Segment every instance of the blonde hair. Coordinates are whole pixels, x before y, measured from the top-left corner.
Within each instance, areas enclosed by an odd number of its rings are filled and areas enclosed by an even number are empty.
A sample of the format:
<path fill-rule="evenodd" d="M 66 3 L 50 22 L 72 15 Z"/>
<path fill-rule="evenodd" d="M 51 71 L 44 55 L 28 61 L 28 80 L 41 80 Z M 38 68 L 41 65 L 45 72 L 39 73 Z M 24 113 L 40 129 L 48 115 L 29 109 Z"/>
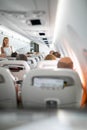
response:
<path fill-rule="evenodd" d="M 54 55 L 50 54 L 48 54 L 45 58 L 44 60 L 56 60 L 56 57 Z"/>
<path fill-rule="evenodd" d="M 4 39 L 5 40 L 6 39 L 10 40 L 9 39 L 8 37 L 4 37 L 3 39 L 3 43 L 2 46 L 5 47 Z"/>

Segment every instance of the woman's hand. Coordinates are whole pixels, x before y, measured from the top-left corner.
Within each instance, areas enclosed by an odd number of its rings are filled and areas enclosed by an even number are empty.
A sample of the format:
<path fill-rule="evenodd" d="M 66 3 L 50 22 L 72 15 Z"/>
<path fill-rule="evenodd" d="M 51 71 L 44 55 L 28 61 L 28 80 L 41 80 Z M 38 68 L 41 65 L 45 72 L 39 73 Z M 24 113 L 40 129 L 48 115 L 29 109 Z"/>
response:
<path fill-rule="evenodd" d="M 1 55 L 0 53 L 0 57 L 6 58 L 6 54 L 2 53 Z"/>

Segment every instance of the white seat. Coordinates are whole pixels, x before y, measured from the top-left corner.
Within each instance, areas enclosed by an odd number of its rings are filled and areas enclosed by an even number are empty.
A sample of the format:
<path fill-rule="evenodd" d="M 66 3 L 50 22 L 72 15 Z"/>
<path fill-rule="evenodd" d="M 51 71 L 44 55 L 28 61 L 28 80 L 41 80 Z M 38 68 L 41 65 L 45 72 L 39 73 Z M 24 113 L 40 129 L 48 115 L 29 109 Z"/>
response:
<path fill-rule="evenodd" d="M 16 60 L 16 57 L 7 57 L 8 60 Z"/>
<path fill-rule="evenodd" d="M 27 62 L 26 61 L 18 60 L 7 60 L 9 61 L 4 61 L 0 62 L 0 66 L 7 68 L 9 68 L 14 77 L 18 78 L 18 80 L 23 80 L 25 74 L 29 72 L 30 68 Z"/>
<path fill-rule="evenodd" d="M 58 60 L 45 60 L 38 62 L 37 68 L 42 69 L 48 69 L 57 68 L 57 66 Z"/>
<path fill-rule="evenodd" d="M 0 62 L 4 60 L 9 60 L 6 58 L 0 57 Z"/>
<path fill-rule="evenodd" d="M 32 69 L 36 68 L 37 64 L 36 60 L 32 57 L 28 57 L 28 61 L 27 61 L 31 69 Z"/>
<path fill-rule="evenodd" d="M 12 78 L 12 75 L 8 69 L 1 67 L 0 68 L 0 109 L 3 108 L 16 108 L 17 107 L 16 92 L 14 82 Z"/>
<path fill-rule="evenodd" d="M 50 69 L 34 69 L 36 70 L 31 70 L 27 75 L 23 82 L 22 91 L 22 99 L 23 107 L 46 107 L 47 103 L 49 105 L 56 104 L 57 107 L 70 107 L 75 106 L 79 107 L 80 106 L 80 102 L 82 93 L 82 87 L 80 79 L 77 73 L 74 71 L 70 69 L 54 69 L 56 70 Z"/>
<path fill-rule="evenodd" d="M 42 55 L 38 55 L 40 61 L 43 60 L 43 56 Z"/>
<path fill-rule="evenodd" d="M 35 56 L 36 57 L 33 57 L 36 61 L 37 64 L 40 60 L 39 57 Z"/>

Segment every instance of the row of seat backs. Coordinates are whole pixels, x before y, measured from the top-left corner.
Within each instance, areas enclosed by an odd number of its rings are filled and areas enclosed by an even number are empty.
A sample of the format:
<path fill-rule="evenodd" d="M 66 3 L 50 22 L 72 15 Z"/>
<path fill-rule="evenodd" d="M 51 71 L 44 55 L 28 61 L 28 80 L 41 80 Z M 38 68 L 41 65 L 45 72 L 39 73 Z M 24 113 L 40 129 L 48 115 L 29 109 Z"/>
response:
<path fill-rule="evenodd" d="M 22 91 L 22 99 L 23 107 L 46 107 L 46 103 L 53 101 L 58 103 L 56 104 L 60 107 L 63 107 L 75 105 L 76 106 L 80 106 L 80 104 L 82 93 L 82 85 L 80 79 L 78 75 L 74 70 L 68 69 L 36 69 L 29 71 L 29 72 L 23 82 Z"/>
<path fill-rule="evenodd" d="M 37 68 L 36 67 L 39 61 L 39 58 L 37 57 L 27 57 L 28 61 L 27 62 L 30 68 L 31 69 Z M 1 56 L 0 61 L 0 62 L 3 61 L 8 63 L 11 62 L 9 63 L 14 62 L 15 62 L 19 63 L 18 59 L 17 61 L 15 57 L 11 57 L 3 58 Z M 22 62 L 23 62 L 23 61 L 22 60 Z"/>
<path fill-rule="evenodd" d="M 29 58 L 29 59 L 28 63 L 31 59 L 33 63 L 30 63 L 30 67 L 29 65 L 26 61 L 18 60 L 6 60 L 0 61 L 0 66 L 7 68 L 9 68 L 10 69 L 12 74 L 14 74 L 12 75 L 16 77 L 20 80 L 23 80 L 24 75 L 32 68 L 33 69 L 34 67 L 35 69 L 37 65 L 37 68 L 41 69 L 42 68 L 46 69 L 51 68 L 57 68 L 57 63 L 58 61 L 57 60 L 53 60 L 52 62 L 52 60 L 46 61 L 46 60 L 38 62 L 38 67 L 37 64 L 34 58 Z"/>
<path fill-rule="evenodd" d="M 56 70 L 50 69 L 36 69 L 34 70 L 30 70 L 27 74 L 23 81 L 22 88 L 21 93 L 22 91 L 22 101 L 23 107 L 27 108 L 28 107 L 46 107 L 46 103 L 49 102 L 57 102 L 57 105 L 60 107 L 64 107 L 72 105 L 76 105 L 80 106 L 80 102 L 82 93 L 82 85 L 80 79 L 78 75 L 75 71 L 67 69 L 54 69 Z M 5 68 L 1 67 L 0 68 L 0 108 L 5 107 L 13 107 L 15 108 L 17 106 L 16 93 L 14 84 L 12 76 L 9 70 Z"/>
<path fill-rule="evenodd" d="M 29 69 L 33 69 L 37 67 L 37 68 L 42 69 L 42 68 L 45 69 L 57 68 L 57 66 L 58 60 L 47 60 L 39 61 L 37 64 L 34 58 L 28 58 L 28 62 L 26 63 L 26 61 L 18 60 L 11 60 L 13 59 L 9 60 L 6 60 L 0 61 L 0 65 L 7 67 L 8 68 L 9 67 L 13 68 L 12 67 L 15 69 L 16 73 L 17 74 L 18 74 L 17 71 L 17 66 L 19 66 L 19 69 L 23 67 L 26 68 L 24 69 L 28 71 Z M 21 71 L 22 73 L 22 68 Z M 27 64 L 28 63 L 28 66 Z"/>
<path fill-rule="evenodd" d="M 38 61 L 39 63 L 42 59 L 43 61 L 43 59 L 42 55 L 35 56 L 35 55 L 32 57 L 27 57 L 28 61 L 27 62 L 30 68 L 33 69 L 37 67 Z M 13 59 L 16 63 L 16 60 L 17 62 L 16 57 L 10 57 L 4 58 L 0 57 L 0 62 L 3 61 L 8 61 L 6 62 L 11 61 L 13 61 Z"/>
<path fill-rule="evenodd" d="M 31 69 L 32 69 L 36 68 L 38 63 L 42 61 L 43 61 L 43 56 L 41 55 L 35 56 L 35 55 L 31 57 L 26 58 L 28 59 L 28 63 Z"/>

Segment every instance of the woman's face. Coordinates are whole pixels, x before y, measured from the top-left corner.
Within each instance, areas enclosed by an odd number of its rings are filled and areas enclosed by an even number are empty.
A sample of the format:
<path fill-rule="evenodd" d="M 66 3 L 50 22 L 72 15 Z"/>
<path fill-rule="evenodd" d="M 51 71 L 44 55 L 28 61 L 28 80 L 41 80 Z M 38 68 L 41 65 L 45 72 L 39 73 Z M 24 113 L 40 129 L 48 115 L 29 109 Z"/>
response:
<path fill-rule="evenodd" d="M 3 42 L 4 42 L 4 46 L 8 46 L 9 45 L 8 42 L 9 44 L 9 39 L 7 38 L 5 38 Z"/>

